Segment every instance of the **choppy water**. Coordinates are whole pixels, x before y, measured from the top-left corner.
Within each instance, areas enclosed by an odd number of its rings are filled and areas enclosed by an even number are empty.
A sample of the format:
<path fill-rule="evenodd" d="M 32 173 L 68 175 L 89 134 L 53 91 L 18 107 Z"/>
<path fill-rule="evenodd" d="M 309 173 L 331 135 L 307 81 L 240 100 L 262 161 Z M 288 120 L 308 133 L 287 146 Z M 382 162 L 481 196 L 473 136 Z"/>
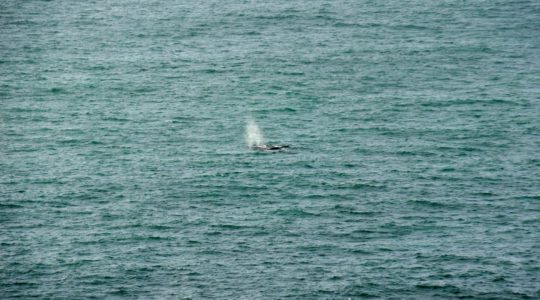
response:
<path fill-rule="evenodd" d="M 243 1 L 120 1 L 1 1 L 0 10 L 0 298 L 148 298 L 284 299 L 435 298 L 515 299 L 540 298 L 540 4 L 536 1 Z M 250 151 L 244 141 L 246 120 L 256 120 L 268 142 L 291 145 L 289 150 L 276 153 Z"/>

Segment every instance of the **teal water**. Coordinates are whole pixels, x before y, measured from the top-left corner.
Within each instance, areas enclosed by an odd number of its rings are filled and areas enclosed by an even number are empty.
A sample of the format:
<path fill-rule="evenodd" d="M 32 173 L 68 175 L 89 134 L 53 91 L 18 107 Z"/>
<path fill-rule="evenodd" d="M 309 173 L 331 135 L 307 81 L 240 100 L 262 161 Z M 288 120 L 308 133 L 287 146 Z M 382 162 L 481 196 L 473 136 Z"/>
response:
<path fill-rule="evenodd" d="M 456 299 L 540 299 L 540 4 L 536 1 L 321 1 L 189 1 L 28 1 L 0 2 L 0 298 L 84 299 L 89 298 L 171 299 Z M 291 145 L 282 152 L 251 151 L 243 139 L 248 119 L 255 119 L 269 143 Z"/>

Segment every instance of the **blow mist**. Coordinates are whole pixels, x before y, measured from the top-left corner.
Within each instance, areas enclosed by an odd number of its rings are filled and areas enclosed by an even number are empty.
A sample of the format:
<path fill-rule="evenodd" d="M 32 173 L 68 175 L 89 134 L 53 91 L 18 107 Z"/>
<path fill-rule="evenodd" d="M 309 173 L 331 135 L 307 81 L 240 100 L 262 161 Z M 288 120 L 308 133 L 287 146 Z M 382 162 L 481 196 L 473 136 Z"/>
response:
<path fill-rule="evenodd" d="M 258 147 L 262 147 L 265 145 L 264 142 L 264 138 L 262 133 L 255 121 L 251 119 L 249 119 L 246 123 L 246 127 L 245 138 L 247 145 L 251 148 Z"/>

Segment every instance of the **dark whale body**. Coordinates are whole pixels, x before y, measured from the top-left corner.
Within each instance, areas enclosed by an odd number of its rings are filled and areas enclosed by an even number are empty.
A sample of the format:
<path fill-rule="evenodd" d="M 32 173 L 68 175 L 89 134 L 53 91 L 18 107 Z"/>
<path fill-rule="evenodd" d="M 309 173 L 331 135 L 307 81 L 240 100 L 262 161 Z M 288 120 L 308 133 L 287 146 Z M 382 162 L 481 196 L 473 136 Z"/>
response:
<path fill-rule="evenodd" d="M 288 145 L 262 145 L 260 146 L 253 146 L 252 148 L 253 150 L 266 151 L 277 151 L 282 150 L 289 147 Z"/>

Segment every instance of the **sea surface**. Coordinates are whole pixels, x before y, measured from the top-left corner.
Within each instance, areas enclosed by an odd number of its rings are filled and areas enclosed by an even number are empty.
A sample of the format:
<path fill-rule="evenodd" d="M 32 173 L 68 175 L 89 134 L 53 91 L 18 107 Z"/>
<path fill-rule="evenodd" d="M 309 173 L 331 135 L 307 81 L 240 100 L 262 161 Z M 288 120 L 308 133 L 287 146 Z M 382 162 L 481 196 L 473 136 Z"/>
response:
<path fill-rule="evenodd" d="M 0 299 L 365 299 L 540 299 L 540 1 L 313 0 L 137 1 L 26 0 L 0 2 Z M 267 144 L 290 145 L 282 151 L 255 151 L 246 145 L 246 121 L 257 125 Z"/>

